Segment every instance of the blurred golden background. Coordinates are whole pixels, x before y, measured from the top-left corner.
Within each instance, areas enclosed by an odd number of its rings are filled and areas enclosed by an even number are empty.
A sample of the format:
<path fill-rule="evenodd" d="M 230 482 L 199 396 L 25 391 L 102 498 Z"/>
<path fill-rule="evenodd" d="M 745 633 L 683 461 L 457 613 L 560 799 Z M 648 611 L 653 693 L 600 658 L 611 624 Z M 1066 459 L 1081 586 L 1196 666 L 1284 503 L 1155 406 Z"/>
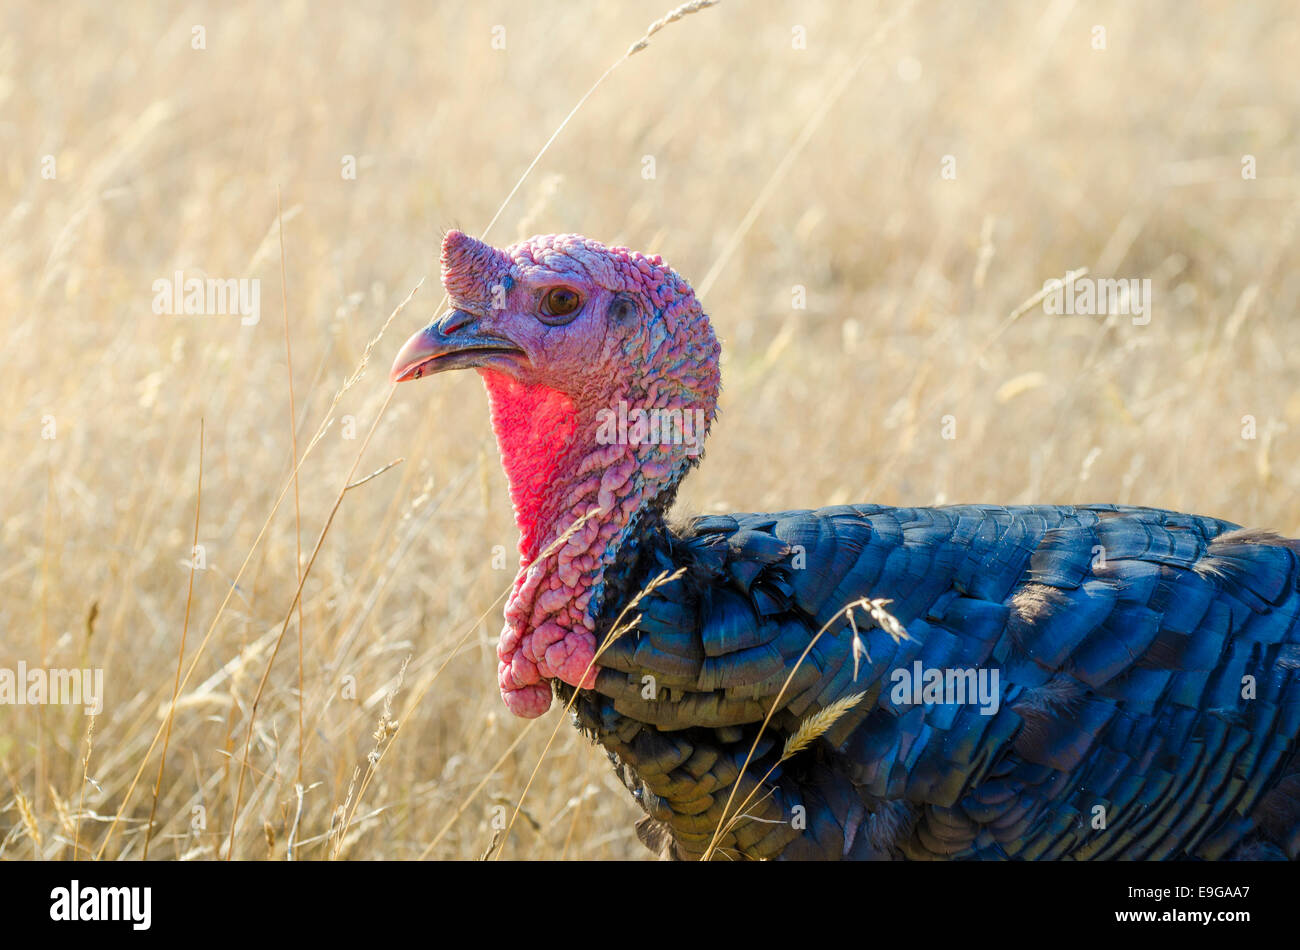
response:
<path fill-rule="evenodd" d="M 495 686 L 496 600 L 514 577 L 516 533 L 478 379 L 462 373 L 392 390 L 386 372 L 400 342 L 438 313 L 438 244 L 453 225 L 502 246 L 530 233 L 574 232 L 660 254 L 699 289 L 725 347 L 723 408 L 702 467 L 686 482 L 676 512 L 783 509 L 853 501 L 910 504 L 1116 501 L 1181 509 L 1300 535 L 1300 322 L 1300 91 L 1295 66 L 1300 30 L 1290 4 L 1087 3 L 724 3 L 672 22 L 610 74 L 569 122 L 486 235 L 483 228 L 560 122 L 666 5 L 499 1 L 470 4 L 6 3 L 0 15 L 0 665 L 104 669 L 104 709 L 92 722 L 78 706 L 0 706 L 0 858 L 141 857 L 212 858 L 324 858 L 474 858 L 498 840 L 503 858 L 646 858 L 631 826 L 639 813 L 599 752 L 553 713 L 531 725 L 507 715 Z M 1086 266 L 1092 276 L 1150 279 L 1152 320 L 1052 315 L 1026 303 L 1051 279 Z M 260 281 L 260 320 L 154 313 L 155 283 L 175 274 Z M 298 454 L 326 427 L 298 472 L 304 564 L 345 485 L 400 457 L 404 462 L 344 495 L 304 586 L 299 664 L 293 461 L 282 289 L 287 302 Z M 152 834 L 146 834 L 184 629 L 187 680 L 174 711 Z M 198 536 L 204 558 L 188 597 L 202 421 L 206 432 Z M 427 282 L 376 343 L 361 376 L 346 386 L 387 317 L 424 276 Z M 241 790 L 240 766 L 259 685 L 283 628 L 285 634 L 256 711 Z M 503 838 L 499 827 L 522 799 L 521 817 Z M 276 192 L 283 201 L 283 286 Z"/>

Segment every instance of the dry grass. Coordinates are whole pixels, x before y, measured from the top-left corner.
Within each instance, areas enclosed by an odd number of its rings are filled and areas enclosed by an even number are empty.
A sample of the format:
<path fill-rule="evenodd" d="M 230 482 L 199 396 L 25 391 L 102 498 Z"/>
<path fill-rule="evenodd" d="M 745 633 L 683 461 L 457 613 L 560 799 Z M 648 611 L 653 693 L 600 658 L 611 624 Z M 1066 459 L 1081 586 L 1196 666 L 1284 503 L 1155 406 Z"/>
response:
<path fill-rule="evenodd" d="M 562 727 L 514 824 L 502 834 L 555 723 L 532 729 L 507 715 L 496 692 L 494 646 L 516 536 L 478 382 L 471 373 L 390 389 L 383 370 L 406 334 L 435 314 L 438 293 L 427 287 L 374 343 L 386 318 L 435 263 L 443 229 L 481 231 L 546 140 L 649 20 L 642 4 L 402 3 L 325 11 L 305 4 L 49 5 L 30 1 L 0 11 L 0 452 L 0 666 L 103 667 L 106 702 L 91 731 L 79 707 L 0 707 L 0 857 L 141 857 L 187 611 L 186 682 L 175 705 L 150 858 L 242 857 L 359 858 L 644 858 L 631 827 L 638 813 L 596 749 Z M 704 464 L 683 489 L 680 511 L 753 510 L 871 500 L 884 503 L 1121 501 L 1185 509 L 1300 535 L 1300 324 L 1298 27 L 1286 4 L 1168 3 L 919 4 L 882 32 L 894 4 L 724 3 L 674 24 L 614 70 L 557 137 L 489 235 L 499 243 L 536 231 L 573 231 L 658 252 L 700 284 L 725 347 L 723 410 Z M 1156 310 L 1149 326 L 1015 310 L 1052 278 L 1086 267 L 1091 275 L 1151 278 Z M 152 283 L 175 272 L 261 279 L 261 321 L 154 315 Z M 287 298 L 298 443 L 301 533 L 295 527 L 282 290 Z M 207 558 L 186 598 L 202 421 L 206 431 L 199 541 Z M 332 516 L 301 591 L 302 693 L 297 660 L 299 573 Z M 284 194 L 284 278 L 276 224 L 277 188 Z M 360 476 L 400 457 L 404 463 L 350 490 Z M 940 178 L 943 155 L 956 156 L 957 180 Z M 1244 154 L 1256 156 L 1258 179 L 1241 179 Z M 1106 27 L 1107 50 L 1090 48 L 1094 24 Z M 807 49 L 791 49 L 793 25 L 806 27 Z M 206 50 L 191 49 L 193 25 L 205 26 Z M 806 287 L 807 309 L 792 309 L 793 287 Z"/>

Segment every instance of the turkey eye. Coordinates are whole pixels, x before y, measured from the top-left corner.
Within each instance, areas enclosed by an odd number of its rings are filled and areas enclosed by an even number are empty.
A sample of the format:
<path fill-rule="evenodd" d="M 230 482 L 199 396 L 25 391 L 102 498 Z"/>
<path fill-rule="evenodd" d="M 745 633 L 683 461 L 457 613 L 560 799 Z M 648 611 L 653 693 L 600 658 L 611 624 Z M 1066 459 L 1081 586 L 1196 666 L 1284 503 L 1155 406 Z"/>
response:
<path fill-rule="evenodd" d="M 580 307 L 581 299 L 578 293 L 572 289 L 561 287 L 557 287 L 549 290 L 543 299 L 541 309 L 543 316 L 543 321 L 552 325 L 556 325 L 568 322 Z"/>

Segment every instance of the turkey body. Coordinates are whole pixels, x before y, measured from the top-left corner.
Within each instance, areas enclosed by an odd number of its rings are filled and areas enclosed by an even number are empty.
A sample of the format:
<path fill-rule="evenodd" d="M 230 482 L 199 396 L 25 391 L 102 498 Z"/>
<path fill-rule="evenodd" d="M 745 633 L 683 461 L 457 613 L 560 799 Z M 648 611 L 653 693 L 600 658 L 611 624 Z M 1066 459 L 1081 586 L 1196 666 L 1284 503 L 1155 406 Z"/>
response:
<path fill-rule="evenodd" d="M 652 590 L 628 611 L 633 627 L 604 644 L 595 690 L 579 690 L 573 707 L 578 726 L 604 746 L 622 779 L 647 813 L 637 830 L 644 843 L 668 858 L 703 857 L 723 819 L 717 857 L 808 859 L 1056 859 L 1291 858 L 1300 850 L 1300 543 L 1206 517 L 1129 506 L 904 508 L 858 505 L 806 511 L 701 517 L 673 530 L 656 509 L 632 533 L 606 577 L 599 632 L 605 639 L 628 601 L 656 575 L 685 568 L 681 576 Z M 974 671 L 996 695 L 919 697 L 908 678 L 922 671 Z M 785 739 L 830 703 L 856 693 L 866 694 L 809 746 L 781 761 Z M 883 598 L 908 635 L 900 640 L 857 614 L 862 652 L 856 658 L 845 606 L 863 597 Z M 565 700 L 575 691 L 556 681 Z"/>

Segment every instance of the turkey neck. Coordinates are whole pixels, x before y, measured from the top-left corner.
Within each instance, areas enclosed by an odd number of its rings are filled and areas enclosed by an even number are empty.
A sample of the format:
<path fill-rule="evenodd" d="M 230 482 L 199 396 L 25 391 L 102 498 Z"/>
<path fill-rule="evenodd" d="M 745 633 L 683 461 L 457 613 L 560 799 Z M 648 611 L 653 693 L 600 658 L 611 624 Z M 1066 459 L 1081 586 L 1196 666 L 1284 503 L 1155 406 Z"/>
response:
<path fill-rule="evenodd" d="M 498 680 L 510 709 L 520 715 L 539 716 L 550 705 L 550 678 L 583 688 L 595 686 L 596 623 L 604 597 L 604 575 L 649 509 L 657 512 L 671 500 L 678 482 L 695 459 L 682 443 L 639 441 L 634 445 L 617 426 L 610 430 L 608 412 L 644 401 L 626 396 L 584 400 L 544 386 L 524 384 L 492 370 L 481 370 L 520 534 L 521 565 L 505 610 L 506 623 L 498 649 Z"/>

